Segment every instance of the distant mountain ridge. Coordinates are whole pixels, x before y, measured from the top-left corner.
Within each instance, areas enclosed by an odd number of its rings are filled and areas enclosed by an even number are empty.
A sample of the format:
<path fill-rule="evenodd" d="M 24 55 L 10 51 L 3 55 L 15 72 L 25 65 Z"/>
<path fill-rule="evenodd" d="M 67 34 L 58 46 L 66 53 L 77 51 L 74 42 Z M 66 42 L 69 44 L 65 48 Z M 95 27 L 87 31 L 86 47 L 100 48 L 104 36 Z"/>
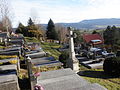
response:
<path fill-rule="evenodd" d="M 108 19 L 96 19 L 84 20 L 80 22 L 76 23 L 61 23 L 62 25 L 67 26 L 71 26 L 78 29 L 97 29 L 106 28 L 109 24 L 110 26 L 114 25 L 120 27 L 120 19 L 115 18 L 112 18 Z"/>
<path fill-rule="evenodd" d="M 64 25 L 62 26 L 69 27 L 70 26 L 75 28 L 78 29 L 87 29 L 85 30 L 92 29 L 101 29 L 106 28 L 109 24 L 111 26 L 116 25 L 114 26 L 120 27 L 120 18 L 106 18 L 108 19 L 104 18 L 106 19 L 96 19 L 84 20 L 80 22 L 76 23 L 57 23 L 62 25 Z M 45 23 L 44 26 L 46 26 Z"/>

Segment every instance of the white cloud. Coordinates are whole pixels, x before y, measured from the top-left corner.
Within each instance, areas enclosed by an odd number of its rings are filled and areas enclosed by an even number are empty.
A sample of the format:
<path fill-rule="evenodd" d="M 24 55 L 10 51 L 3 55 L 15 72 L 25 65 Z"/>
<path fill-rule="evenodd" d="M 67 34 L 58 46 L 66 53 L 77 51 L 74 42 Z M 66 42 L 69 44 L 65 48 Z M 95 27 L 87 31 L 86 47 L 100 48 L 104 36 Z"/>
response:
<path fill-rule="evenodd" d="M 116 18 L 120 17 L 119 9 L 120 7 L 120 0 L 70 0 L 72 1 L 68 0 L 11 0 L 13 1 L 12 3 L 15 13 L 14 25 L 20 21 L 21 22 L 26 25 L 29 17 L 32 16 L 37 18 L 40 22 L 41 23 L 47 23 L 50 18 L 52 18 L 55 23 L 58 22 L 79 22 L 81 20 L 86 19 L 103 18 Z"/>

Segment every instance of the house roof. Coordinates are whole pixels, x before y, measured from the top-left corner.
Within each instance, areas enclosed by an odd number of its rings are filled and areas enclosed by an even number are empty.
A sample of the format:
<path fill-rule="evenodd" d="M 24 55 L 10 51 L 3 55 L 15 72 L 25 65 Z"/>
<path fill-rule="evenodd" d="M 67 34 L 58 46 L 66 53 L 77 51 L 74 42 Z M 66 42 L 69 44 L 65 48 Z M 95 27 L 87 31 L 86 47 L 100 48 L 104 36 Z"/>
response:
<path fill-rule="evenodd" d="M 89 43 L 94 40 L 99 40 L 102 41 L 98 44 L 100 44 L 104 42 L 104 39 L 100 36 L 102 35 L 96 34 L 85 34 L 84 33 L 83 38 L 86 43 Z"/>

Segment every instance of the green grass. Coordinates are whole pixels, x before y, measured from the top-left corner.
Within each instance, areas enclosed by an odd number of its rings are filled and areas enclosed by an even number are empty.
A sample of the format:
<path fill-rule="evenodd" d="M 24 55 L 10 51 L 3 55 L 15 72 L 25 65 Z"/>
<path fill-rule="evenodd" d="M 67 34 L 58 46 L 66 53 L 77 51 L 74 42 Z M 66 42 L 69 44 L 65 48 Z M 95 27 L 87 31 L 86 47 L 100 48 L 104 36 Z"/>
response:
<path fill-rule="evenodd" d="M 0 46 L 0 50 L 1 49 L 5 48 L 5 46 Z"/>
<path fill-rule="evenodd" d="M 60 54 L 61 54 L 57 49 L 60 47 L 62 47 L 58 44 L 45 42 L 43 43 L 41 43 L 41 45 L 44 51 L 50 53 L 50 56 L 52 56 L 56 59 L 58 59 Z"/>
<path fill-rule="evenodd" d="M 26 42 L 34 42 L 39 43 L 39 40 L 37 38 L 33 37 L 25 37 Z"/>
<path fill-rule="evenodd" d="M 62 54 L 57 50 L 60 46 L 61 48 L 61 45 L 54 43 L 50 42 L 52 43 L 44 42 L 40 44 L 42 45 L 41 46 L 46 53 L 47 51 L 50 55 L 48 56 L 53 56 L 54 58 L 58 60 L 60 54 Z M 40 43 L 40 42 L 37 38 L 33 37 L 25 37 L 26 42 L 33 42 Z"/>
<path fill-rule="evenodd" d="M 109 76 L 104 73 L 103 69 L 88 69 L 83 66 L 79 66 L 81 67 L 81 70 L 79 74 L 81 76 L 87 80 L 92 83 L 97 83 L 103 86 L 109 90 L 120 90 L 120 78 L 114 78 L 113 76 Z"/>
<path fill-rule="evenodd" d="M 4 59 L 15 58 L 18 56 L 14 55 L 0 55 L 0 60 Z"/>

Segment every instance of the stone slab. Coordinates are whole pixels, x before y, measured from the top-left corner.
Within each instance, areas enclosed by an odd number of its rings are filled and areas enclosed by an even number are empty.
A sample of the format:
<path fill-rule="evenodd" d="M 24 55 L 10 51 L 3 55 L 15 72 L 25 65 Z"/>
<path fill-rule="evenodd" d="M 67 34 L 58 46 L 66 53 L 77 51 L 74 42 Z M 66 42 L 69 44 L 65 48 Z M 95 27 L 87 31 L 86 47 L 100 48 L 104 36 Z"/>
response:
<path fill-rule="evenodd" d="M 42 80 L 46 79 L 55 78 L 59 77 L 64 76 L 75 74 L 76 73 L 69 68 L 65 69 L 55 70 L 53 71 L 41 72 L 39 78 L 38 76 L 37 80 Z"/>
<path fill-rule="evenodd" d="M 19 53 L 19 51 L 6 51 L 8 52 L 4 52 L 0 53 L 0 55 L 18 55 Z"/>
<path fill-rule="evenodd" d="M 70 75 L 62 76 L 54 78 L 47 79 L 43 80 L 39 80 L 38 83 L 41 83 L 45 85 L 48 84 L 52 83 L 61 82 L 69 80 L 71 82 L 75 82 L 73 81 L 78 82 L 76 81 L 80 82 L 81 79 L 83 85 L 84 84 L 88 84 L 88 82 L 76 74 L 72 74 Z"/>
<path fill-rule="evenodd" d="M 0 84 L 0 90 L 20 90 L 18 83 L 19 82 L 14 81 L 12 82 L 11 82 Z"/>
<path fill-rule="evenodd" d="M 88 60 L 90 61 L 86 61 L 80 62 L 80 63 L 88 68 L 93 68 L 94 69 L 99 68 L 103 68 L 103 65 L 104 61 L 102 61 L 99 63 L 91 63 L 97 60 Z"/>
<path fill-rule="evenodd" d="M 89 84 L 87 81 L 82 78 L 78 78 L 80 77 L 76 75 L 78 74 L 71 74 L 73 75 L 64 76 L 56 78 L 49 79 L 45 80 L 39 82 L 38 84 L 41 84 L 44 88 L 46 90 L 68 90 L 72 88 L 79 87 L 81 87 Z"/>
<path fill-rule="evenodd" d="M 102 63 L 91 64 L 87 64 L 88 66 L 94 69 L 99 68 L 103 68 L 103 63 L 105 62 L 100 62 Z"/>
<path fill-rule="evenodd" d="M 68 68 L 69 69 L 62 69 L 53 71 L 43 72 L 41 74 L 39 78 L 38 76 L 37 83 L 38 84 L 39 84 L 43 86 L 45 90 L 68 90 L 72 88 L 85 86 L 86 85 L 91 84 L 84 79 L 77 75 L 75 72 Z"/>
<path fill-rule="evenodd" d="M 0 84 L 4 83 L 9 82 L 17 81 L 18 80 L 16 74 L 8 74 L 4 75 L 0 75 Z"/>
<path fill-rule="evenodd" d="M 63 69 L 52 71 L 45 72 L 41 72 L 41 74 L 37 79 L 37 84 L 42 86 L 45 90 L 108 90 L 102 86 L 101 86 L 98 84 L 92 84 L 87 81 L 81 77 L 76 74 L 75 72 L 68 68 L 67 69 Z"/>
<path fill-rule="evenodd" d="M 0 70 L 12 70 L 10 69 L 14 70 L 17 70 L 17 66 L 15 65 L 2 65 L 4 66 L 0 66 Z"/>
<path fill-rule="evenodd" d="M 0 53 L 5 52 L 13 51 L 17 51 L 21 49 L 20 47 L 11 47 L 13 48 L 4 49 L 0 50 Z"/>
<path fill-rule="evenodd" d="M 18 39 L 12 40 L 12 38 L 9 42 L 8 40 L 8 43 L 14 43 L 19 44 L 17 43 L 22 43 L 24 41 L 22 39 Z"/>
<path fill-rule="evenodd" d="M 82 87 L 78 90 L 82 89 L 80 90 L 108 90 L 106 88 L 96 83 L 92 84 L 90 84 Z"/>
<path fill-rule="evenodd" d="M 0 76 L 3 75 L 16 74 L 17 74 L 17 66 L 15 65 L 2 65 L 4 66 L 0 66 Z"/>
<path fill-rule="evenodd" d="M 46 54 L 44 51 L 42 52 L 35 53 L 29 54 L 26 55 L 29 56 L 31 58 L 40 58 L 46 55 Z"/>
<path fill-rule="evenodd" d="M 47 67 L 45 66 L 49 67 L 60 66 L 64 65 L 59 61 L 50 61 L 50 62 L 39 64 L 35 64 L 36 67 Z"/>
<path fill-rule="evenodd" d="M 0 75 L 0 90 L 19 90 L 18 80 L 16 75 L 14 74 L 10 74 L 8 75 Z"/>
<path fill-rule="evenodd" d="M 31 59 L 31 62 L 35 64 L 36 64 L 49 63 L 49 62 L 54 60 L 54 57 L 43 57 L 43 58 Z"/>
<path fill-rule="evenodd" d="M 8 59 L 4 59 L 0 60 L 0 62 L 4 63 L 8 62 L 12 60 L 18 60 L 18 58 L 10 58 Z"/>
<path fill-rule="evenodd" d="M 108 90 L 106 88 L 96 83 L 92 84 L 88 84 L 82 87 L 77 87 L 69 89 L 70 90 Z M 68 90 L 67 88 L 66 90 Z"/>

